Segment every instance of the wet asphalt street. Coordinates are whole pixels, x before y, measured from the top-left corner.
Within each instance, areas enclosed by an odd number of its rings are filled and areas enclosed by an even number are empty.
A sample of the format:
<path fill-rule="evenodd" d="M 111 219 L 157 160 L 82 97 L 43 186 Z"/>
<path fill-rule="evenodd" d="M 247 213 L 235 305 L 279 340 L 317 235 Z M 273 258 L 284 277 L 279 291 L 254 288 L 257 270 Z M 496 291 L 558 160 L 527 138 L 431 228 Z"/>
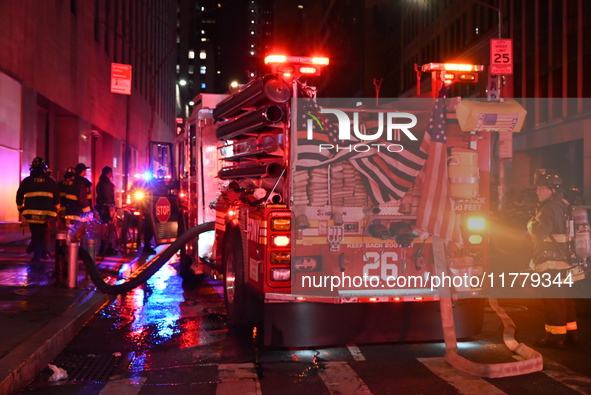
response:
<path fill-rule="evenodd" d="M 69 376 L 65 381 L 49 382 L 53 372 L 48 368 L 20 393 L 34 394 L 187 394 L 430 394 L 591 394 L 591 304 L 589 299 L 577 299 L 582 341 L 580 345 L 562 350 L 538 349 L 544 357 L 544 371 L 521 376 L 495 379 L 484 379 L 457 372 L 443 361 L 445 350 L 443 342 L 357 345 L 353 344 L 311 349 L 274 349 L 260 346 L 258 328 L 249 333 L 240 333 L 227 329 L 221 282 L 211 279 L 192 287 L 184 287 L 176 271 L 177 263 L 171 263 L 164 266 L 148 283 L 117 299 L 93 318 L 52 363 L 66 370 Z M 502 342 L 502 325 L 496 315 L 487 307 L 483 331 L 478 336 L 460 341 L 459 350 L 462 355 L 481 363 L 504 362 L 514 360 Z M 539 299 L 501 299 L 501 303 L 517 326 L 517 340 L 529 345 L 544 333 Z"/>

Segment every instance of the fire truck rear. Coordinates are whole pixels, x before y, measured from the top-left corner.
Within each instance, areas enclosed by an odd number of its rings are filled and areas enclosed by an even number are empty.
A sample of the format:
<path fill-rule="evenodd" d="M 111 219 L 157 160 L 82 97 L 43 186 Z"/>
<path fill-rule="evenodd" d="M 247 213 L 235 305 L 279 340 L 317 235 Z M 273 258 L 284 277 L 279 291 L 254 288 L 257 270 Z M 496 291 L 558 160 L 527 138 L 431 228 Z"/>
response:
<path fill-rule="evenodd" d="M 430 340 L 443 338 L 438 301 L 442 285 L 452 291 L 457 335 L 464 338 L 481 331 L 485 283 L 468 281 L 485 275 L 488 263 L 488 216 L 490 209 L 491 129 L 483 132 L 462 132 L 454 112 L 448 112 L 446 121 L 447 147 L 452 148 L 448 162 L 449 186 L 464 245 L 449 242 L 446 251 L 446 272 L 435 270 L 431 235 L 416 228 L 423 188 L 421 173 L 395 197 L 387 197 L 379 181 L 388 165 L 381 156 L 364 155 L 365 150 L 420 150 L 424 137 L 415 132 L 411 141 L 398 117 L 416 123 L 413 130 L 427 130 L 434 100 L 430 99 L 428 111 L 399 103 L 397 108 L 341 108 L 330 111 L 315 103 L 315 89 L 303 83 L 307 76 L 318 76 L 329 59 L 296 57 L 269 57 L 274 73 L 254 80 L 229 95 L 201 95 L 196 98 L 194 112 L 177 138 L 177 155 L 181 185 L 179 197 L 179 233 L 204 221 L 215 221 L 215 231 L 189 244 L 181 252 L 181 268 L 184 278 L 198 278 L 207 270 L 219 274 L 223 282 L 229 324 L 236 326 L 261 325 L 266 346 L 308 346 L 369 342 Z M 329 136 L 338 129 L 335 115 L 345 114 L 361 139 L 382 130 L 385 137 L 337 148 Z M 390 179 L 406 176 L 390 169 Z M 450 108 L 461 102 L 454 99 L 445 104 Z"/>

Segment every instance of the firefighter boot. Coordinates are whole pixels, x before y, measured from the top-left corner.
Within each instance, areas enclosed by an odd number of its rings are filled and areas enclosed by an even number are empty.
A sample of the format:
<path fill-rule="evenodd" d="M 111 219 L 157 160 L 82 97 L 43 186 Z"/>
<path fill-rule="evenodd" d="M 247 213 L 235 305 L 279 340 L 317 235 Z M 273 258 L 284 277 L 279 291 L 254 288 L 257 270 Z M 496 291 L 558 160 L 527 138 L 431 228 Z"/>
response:
<path fill-rule="evenodd" d="M 579 339 L 578 330 L 574 329 L 576 330 L 567 330 L 566 341 L 565 339 L 566 344 L 569 344 L 574 345 L 579 343 Z"/>
<path fill-rule="evenodd" d="M 534 342 L 534 346 L 548 348 L 556 348 L 560 349 L 564 348 L 566 339 L 566 334 L 552 334 L 547 332 L 544 338 Z"/>

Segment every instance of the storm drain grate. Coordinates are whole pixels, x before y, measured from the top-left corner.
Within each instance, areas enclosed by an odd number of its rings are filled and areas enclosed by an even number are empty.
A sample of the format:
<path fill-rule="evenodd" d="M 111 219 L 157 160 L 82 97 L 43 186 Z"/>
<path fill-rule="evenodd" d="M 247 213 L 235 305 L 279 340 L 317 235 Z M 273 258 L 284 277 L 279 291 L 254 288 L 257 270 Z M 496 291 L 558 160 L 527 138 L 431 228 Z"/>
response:
<path fill-rule="evenodd" d="M 86 356 L 84 360 L 69 373 L 68 378 L 70 380 L 83 381 L 107 381 L 114 373 L 121 360 L 121 355 L 117 353 L 118 354 L 104 355 L 96 355 L 90 354 Z"/>

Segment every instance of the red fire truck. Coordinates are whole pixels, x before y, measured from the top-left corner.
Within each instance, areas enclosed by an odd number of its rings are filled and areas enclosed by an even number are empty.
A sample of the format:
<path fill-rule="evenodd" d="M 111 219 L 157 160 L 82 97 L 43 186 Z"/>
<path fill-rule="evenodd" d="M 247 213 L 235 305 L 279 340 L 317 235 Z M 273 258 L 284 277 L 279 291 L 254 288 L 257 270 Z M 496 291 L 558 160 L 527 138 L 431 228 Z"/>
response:
<path fill-rule="evenodd" d="M 315 89 L 305 84 L 306 76 L 318 76 L 329 61 L 325 58 L 279 56 L 266 58 L 274 73 L 257 78 L 228 95 L 202 94 L 195 99 L 194 112 L 177 135 L 176 150 L 180 180 L 179 207 L 179 232 L 208 221 L 215 222 L 215 230 L 186 245 L 181 252 L 181 273 L 185 279 L 196 279 L 211 270 L 223 281 L 229 323 L 236 326 L 261 325 L 265 345 L 308 346 L 370 342 L 434 340 L 442 338 L 438 285 L 428 280 L 444 276 L 435 269 L 430 236 L 415 229 L 422 191 L 420 175 L 396 197 L 386 195 L 371 178 L 380 178 L 362 166 L 371 164 L 384 167 L 383 158 L 363 154 L 366 146 L 385 150 L 420 149 L 422 137 L 416 130 L 426 130 L 434 101 L 429 99 L 429 109 L 400 101 L 395 109 L 354 107 L 325 110 L 315 99 Z M 481 331 L 485 285 L 452 279 L 481 278 L 488 268 L 488 215 L 490 208 L 491 131 L 495 131 L 494 122 L 471 124 L 469 133 L 461 131 L 460 124 L 470 123 L 448 110 L 446 127 L 448 147 L 452 149 L 449 164 L 450 189 L 464 244 L 448 243 L 446 263 L 453 296 L 457 336 L 466 337 Z M 329 134 L 344 133 L 334 114 L 354 121 L 357 146 L 335 149 Z M 437 80 L 456 77 L 451 67 L 431 63 L 424 71 L 437 73 Z M 382 121 L 393 135 L 369 140 Z M 415 127 L 406 134 L 404 124 L 392 119 L 403 117 Z M 469 118 L 480 111 L 469 106 L 463 113 Z M 473 80 L 478 68 L 461 71 Z M 457 98 L 446 102 L 449 109 L 461 103 Z M 401 141 L 412 134 L 417 140 Z"/>

